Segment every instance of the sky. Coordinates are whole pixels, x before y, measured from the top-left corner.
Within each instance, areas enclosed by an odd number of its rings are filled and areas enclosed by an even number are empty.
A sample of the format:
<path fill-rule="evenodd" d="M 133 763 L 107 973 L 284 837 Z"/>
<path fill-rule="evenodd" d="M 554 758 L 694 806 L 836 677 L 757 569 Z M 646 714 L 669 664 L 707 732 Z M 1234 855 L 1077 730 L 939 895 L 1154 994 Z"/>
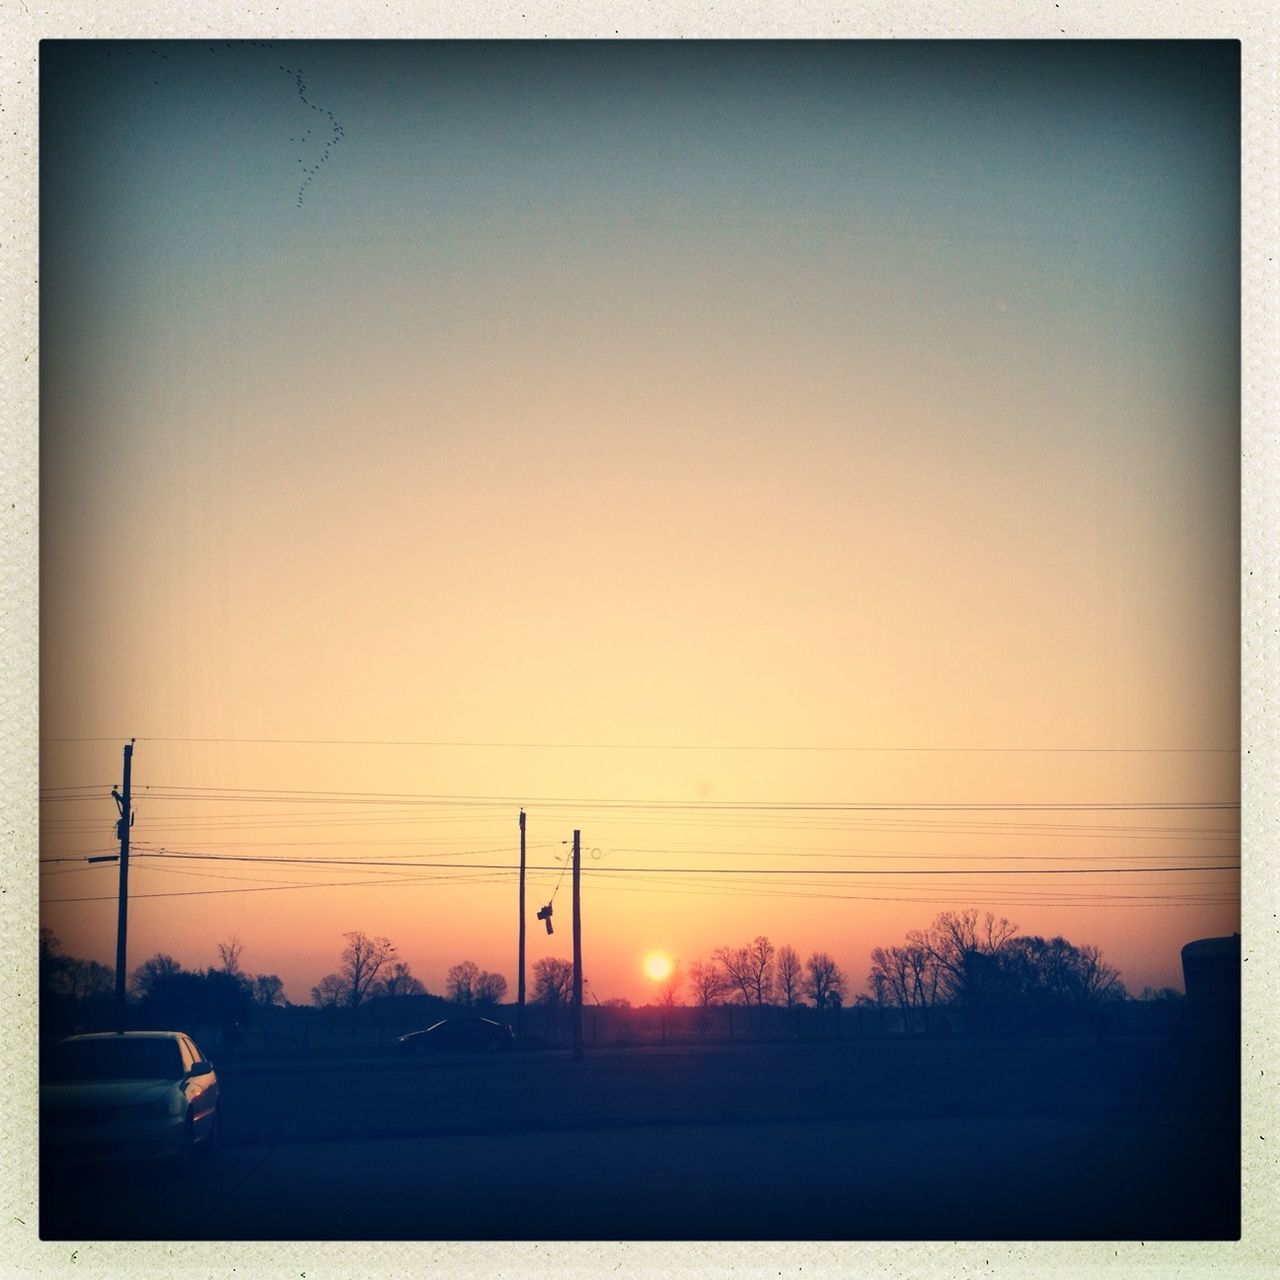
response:
<path fill-rule="evenodd" d="M 659 949 L 688 964 L 756 936 L 833 955 L 862 992 L 871 954 L 946 910 L 990 909 L 1030 932 L 1098 945 L 1130 987 L 1181 985 L 1180 946 L 1239 928 L 1239 74 L 1236 43 L 43 42 L 41 74 L 41 915 L 70 953 L 114 963 L 116 867 L 82 860 L 112 850 L 123 744 L 135 737 L 129 965 L 161 950 L 196 968 L 236 935 L 247 971 L 278 973 L 295 1002 L 338 963 L 346 930 L 388 936 L 431 991 L 464 958 L 516 980 L 518 811 L 529 813 L 529 961 L 571 953 L 567 841 L 582 830 L 584 969 L 596 998 L 652 999 L 641 958 Z M 554 936 L 532 918 L 552 899 Z"/>

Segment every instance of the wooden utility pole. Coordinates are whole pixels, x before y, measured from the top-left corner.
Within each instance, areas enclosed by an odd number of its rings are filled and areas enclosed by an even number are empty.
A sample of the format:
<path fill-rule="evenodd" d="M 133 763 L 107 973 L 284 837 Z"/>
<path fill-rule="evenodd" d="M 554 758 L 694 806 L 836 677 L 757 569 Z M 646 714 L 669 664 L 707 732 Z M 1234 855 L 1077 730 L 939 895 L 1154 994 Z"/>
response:
<path fill-rule="evenodd" d="M 132 816 L 131 803 L 131 769 L 134 739 L 123 748 L 123 775 L 122 792 L 112 791 L 121 812 L 117 828 L 120 845 L 120 863 L 115 988 L 115 1028 L 117 1032 L 125 1031 L 125 1002 L 127 939 L 129 839 Z"/>
<path fill-rule="evenodd" d="M 522 808 L 519 815 L 520 847 L 519 897 L 518 958 L 517 1033 L 518 1038 L 523 1038 L 525 1031 L 525 1003 L 526 999 L 525 966 L 526 931 L 525 914 L 526 848 L 526 815 Z"/>
<path fill-rule="evenodd" d="M 573 834 L 572 912 L 573 954 L 573 1051 L 575 1060 L 581 1060 L 583 1056 L 582 1012 L 583 979 L 581 945 L 580 872 L 580 830 L 575 830 Z"/>

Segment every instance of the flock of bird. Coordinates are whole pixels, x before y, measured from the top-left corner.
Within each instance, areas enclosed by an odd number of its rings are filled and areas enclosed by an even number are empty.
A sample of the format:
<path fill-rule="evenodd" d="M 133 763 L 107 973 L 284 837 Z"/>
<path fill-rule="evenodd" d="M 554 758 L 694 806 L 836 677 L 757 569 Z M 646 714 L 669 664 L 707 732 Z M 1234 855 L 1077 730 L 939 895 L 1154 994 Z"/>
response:
<path fill-rule="evenodd" d="M 314 165 L 308 166 L 302 157 L 298 157 L 298 163 L 303 166 L 303 178 L 296 196 L 296 207 L 302 207 L 307 189 L 344 135 L 343 127 L 337 122 L 333 111 L 327 111 L 309 100 L 306 94 L 306 87 L 301 70 L 294 70 L 281 65 L 280 71 L 292 77 L 300 100 L 309 110 L 322 113 L 327 120 L 331 131 L 321 155 Z M 290 139 L 300 143 L 308 142 L 314 130 L 308 127 L 300 137 Z"/>
<path fill-rule="evenodd" d="M 296 161 L 302 168 L 302 176 L 294 205 L 301 209 L 308 188 L 320 171 L 321 166 L 329 160 L 334 149 L 344 136 L 344 130 L 337 121 L 333 111 L 326 111 L 308 98 L 302 71 L 279 65 L 279 70 L 291 78 L 300 100 L 310 111 L 320 113 L 327 120 L 330 132 L 319 159 L 310 165 L 302 155 Z M 221 47 L 225 49 L 241 46 L 269 49 L 275 47 L 271 41 L 238 40 L 221 42 Z M 303 145 L 310 145 L 314 129 L 309 127 L 289 140 Z M 163 60 L 168 60 L 170 55 L 154 45 L 144 51 Z M 132 57 L 144 50 L 125 47 L 118 51 L 125 57 Z M 211 44 L 207 46 L 210 53 L 218 52 L 219 45 Z M 107 57 L 113 57 L 113 50 L 107 49 Z M 160 81 L 155 79 L 154 84 L 158 86 Z"/>

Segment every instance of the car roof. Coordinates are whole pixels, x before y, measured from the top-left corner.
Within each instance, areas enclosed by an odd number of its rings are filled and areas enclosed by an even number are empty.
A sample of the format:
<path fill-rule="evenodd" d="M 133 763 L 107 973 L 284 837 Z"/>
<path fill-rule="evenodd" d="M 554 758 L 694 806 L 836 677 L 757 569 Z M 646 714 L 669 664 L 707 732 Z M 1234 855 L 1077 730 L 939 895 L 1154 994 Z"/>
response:
<path fill-rule="evenodd" d="M 184 1034 L 176 1031 L 129 1031 L 127 1032 L 106 1032 L 77 1034 L 65 1038 L 64 1043 L 75 1041 L 101 1040 L 138 1039 L 175 1039 Z"/>

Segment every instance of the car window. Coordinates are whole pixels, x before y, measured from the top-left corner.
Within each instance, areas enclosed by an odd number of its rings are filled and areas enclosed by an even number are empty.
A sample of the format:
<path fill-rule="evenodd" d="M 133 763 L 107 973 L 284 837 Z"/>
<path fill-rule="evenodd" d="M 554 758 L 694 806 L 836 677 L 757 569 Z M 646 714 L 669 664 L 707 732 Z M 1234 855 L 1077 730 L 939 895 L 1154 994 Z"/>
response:
<path fill-rule="evenodd" d="M 186 1062 L 186 1067 L 188 1070 L 203 1058 L 194 1042 L 184 1035 L 180 1039 L 183 1049 Z"/>
<path fill-rule="evenodd" d="M 56 1046 L 50 1056 L 48 1078 L 61 1081 L 83 1081 L 141 1079 L 179 1079 L 184 1073 L 183 1056 L 176 1038 L 166 1037 L 145 1038 L 122 1037 L 66 1041 Z"/>

